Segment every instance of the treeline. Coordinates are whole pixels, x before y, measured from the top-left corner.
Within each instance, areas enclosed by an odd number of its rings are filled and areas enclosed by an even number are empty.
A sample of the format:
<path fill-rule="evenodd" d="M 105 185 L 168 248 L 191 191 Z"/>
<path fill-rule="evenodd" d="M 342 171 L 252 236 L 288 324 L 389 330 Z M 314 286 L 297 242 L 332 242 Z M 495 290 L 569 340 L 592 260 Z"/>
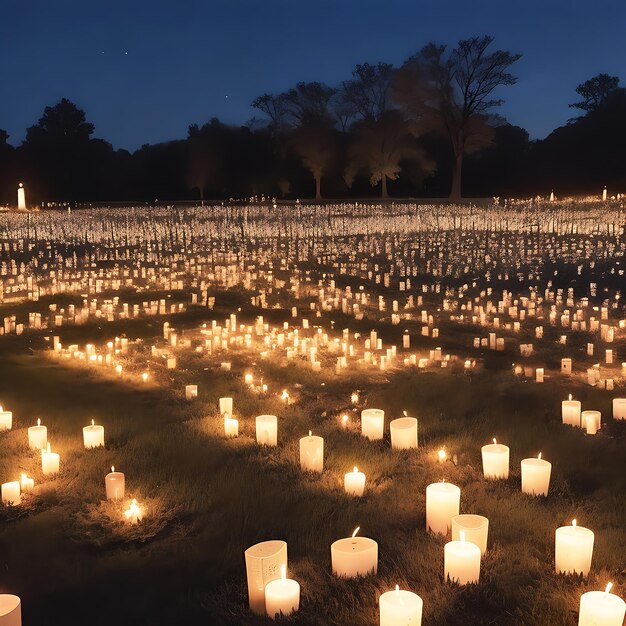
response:
<path fill-rule="evenodd" d="M 302 82 L 283 93 L 261 95 L 251 104 L 259 114 L 243 127 L 229 126 L 215 119 L 203 125 L 190 125 L 187 138 L 143 147 L 136 151 L 116 150 L 105 140 L 93 138 L 95 129 L 82 110 L 66 99 L 45 109 L 39 121 L 27 130 L 25 141 L 16 149 L 9 144 L 6 132 L 0 130 L 0 203 L 14 203 L 17 183 L 26 183 L 30 203 L 49 201 L 152 201 L 242 198 L 263 195 L 281 198 L 342 197 L 510 196 L 548 194 L 553 188 L 558 195 L 598 192 L 605 184 L 612 191 L 626 191 L 626 94 L 617 77 L 600 74 L 577 86 L 580 100 L 570 105 L 581 114 L 540 141 L 530 141 L 526 130 L 507 123 L 496 111 L 502 103 L 493 92 L 516 82 L 512 69 L 520 55 L 493 48 L 493 37 L 485 36 L 461 41 L 452 49 L 431 42 L 397 68 L 387 63 L 357 65 L 349 79 L 334 87 L 320 82 Z"/>

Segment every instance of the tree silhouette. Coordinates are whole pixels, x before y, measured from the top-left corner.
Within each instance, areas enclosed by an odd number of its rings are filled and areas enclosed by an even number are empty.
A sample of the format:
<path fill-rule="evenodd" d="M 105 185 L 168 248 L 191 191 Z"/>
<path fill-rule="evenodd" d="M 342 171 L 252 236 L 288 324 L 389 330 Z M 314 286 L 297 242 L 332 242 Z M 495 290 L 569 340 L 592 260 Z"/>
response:
<path fill-rule="evenodd" d="M 27 129 L 26 143 L 30 144 L 40 141 L 69 144 L 76 142 L 87 141 L 96 129 L 93 124 L 86 122 L 86 113 L 64 97 L 56 105 L 46 107 L 42 116 L 37 124 Z"/>
<path fill-rule="evenodd" d="M 453 175 L 450 195 L 451 199 L 460 199 L 462 168 L 464 154 L 473 152 L 489 143 L 493 134 L 489 124 L 496 121 L 491 109 L 502 104 L 502 100 L 493 98 L 492 93 L 497 87 L 515 84 L 517 79 L 509 72 L 510 67 L 522 56 L 502 50 L 488 51 L 494 38 L 489 35 L 459 41 L 458 46 L 448 53 L 446 46 L 430 43 L 404 63 L 397 74 L 395 85 L 395 96 L 415 118 L 427 127 L 443 133 L 448 137 L 453 151 Z"/>
<path fill-rule="evenodd" d="M 378 121 L 388 109 L 390 104 L 390 92 L 394 71 L 393 64 L 381 63 L 374 65 L 367 63 L 357 65 L 352 73 L 353 79 L 343 82 L 340 94 L 340 100 L 351 113 L 353 117 L 368 122 Z"/>
<path fill-rule="evenodd" d="M 584 99 L 578 102 L 569 104 L 569 107 L 581 109 L 586 112 L 596 111 L 605 105 L 608 98 L 613 92 L 619 88 L 619 77 L 615 76 L 611 76 L 605 73 L 601 73 L 578 85 L 576 92 Z"/>
<path fill-rule="evenodd" d="M 353 128 L 354 138 L 349 150 L 350 161 L 345 176 L 347 184 L 351 186 L 357 172 L 363 168 L 368 173 L 371 186 L 381 183 L 381 194 L 383 198 L 388 198 L 387 181 L 397 179 L 401 170 L 401 162 L 405 160 L 417 163 L 424 174 L 434 171 L 435 164 L 425 157 L 423 150 L 416 143 L 417 128 L 415 123 L 406 119 L 400 111 L 390 110 L 383 112 L 377 120 L 364 120 L 355 124 Z"/>

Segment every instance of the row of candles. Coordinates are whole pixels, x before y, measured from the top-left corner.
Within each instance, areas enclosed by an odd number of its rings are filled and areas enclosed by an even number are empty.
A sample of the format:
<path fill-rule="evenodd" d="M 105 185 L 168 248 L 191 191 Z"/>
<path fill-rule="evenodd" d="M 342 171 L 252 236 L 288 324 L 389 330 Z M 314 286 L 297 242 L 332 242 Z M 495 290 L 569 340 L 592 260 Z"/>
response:
<path fill-rule="evenodd" d="M 28 444 L 31 450 L 41 451 L 42 474 L 46 476 L 58 474 L 60 469 L 60 454 L 51 451 L 51 445 L 47 437 L 47 428 L 38 418 L 36 426 L 28 427 Z M 32 493 L 34 489 L 34 479 L 22 473 L 20 480 L 7 482 L 1 485 L 1 495 L 2 503 L 7 506 L 19 505 L 22 500 L 22 494 Z M 122 501 L 125 496 L 125 474 L 118 471 L 112 465 L 111 470 L 105 477 L 105 489 L 107 500 Z M 90 425 L 83 427 L 83 444 L 86 449 L 93 449 L 105 446 L 104 433 L 104 426 L 96 424 L 93 419 Z M 124 513 L 124 518 L 133 525 L 141 520 L 143 512 L 134 498 Z M 7 412 L 0 411 L 0 415 Z"/>

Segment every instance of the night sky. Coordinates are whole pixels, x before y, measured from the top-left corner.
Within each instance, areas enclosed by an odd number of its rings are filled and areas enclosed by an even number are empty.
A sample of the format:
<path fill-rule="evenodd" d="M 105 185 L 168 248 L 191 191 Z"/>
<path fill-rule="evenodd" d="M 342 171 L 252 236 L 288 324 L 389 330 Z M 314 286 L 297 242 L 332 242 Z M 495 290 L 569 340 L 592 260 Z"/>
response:
<path fill-rule="evenodd" d="M 385 61 L 398 64 L 430 40 L 453 44 L 460 38 L 487 33 L 496 36 L 496 45 L 525 55 L 515 68 L 520 82 L 499 92 L 507 100 L 501 111 L 511 122 L 527 128 L 533 138 L 541 138 L 575 114 L 566 105 L 576 99 L 575 86 L 598 72 L 624 73 L 626 56 L 626 5 L 625 1 L 553 0 L 383 0 L 0 0 L 0 82 L 4 89 L 0 102 L 0 128 L 6 129 L 14 146 L 23 139 L 26 127 L 36 122 L 45 107 L 66 96 L 86 110 L 88 119 L 96 125 L 95 135 L 111 142 L 116 147 L 135 149 L 142 144 L 184 137 L 189 123 L 203 123 L 215 116 L 228 123 L 244 123 L 254 115 L 249 103 L 262 92 L 279 92 L 302 80 L 319 80 L 334 84 L 349 77 L 355 63 Z"/>

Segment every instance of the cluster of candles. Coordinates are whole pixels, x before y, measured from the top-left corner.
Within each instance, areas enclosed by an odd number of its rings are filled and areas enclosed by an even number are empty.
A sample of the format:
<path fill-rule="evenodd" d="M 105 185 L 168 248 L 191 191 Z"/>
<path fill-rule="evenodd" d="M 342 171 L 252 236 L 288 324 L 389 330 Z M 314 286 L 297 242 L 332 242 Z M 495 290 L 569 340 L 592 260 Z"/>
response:
<path fill-rule="evenodd" d="M 38 418 L 37 425 L 27 428 L 29 449 L 41 452 L 41 468 L 43 476 L 50 476 L 58 474 L 60 469 L 60 454 L 52 451 L 48 437 L 47 428 Z M 32 493 L 35 485 L 34 478 L 22 474 L 20 480 L 7 482 L 1 485 L 1 499 L 3 504 L 7 506 L 16 506 L 22 503 L 22 495 Z M 107 500 L 122 501 L 125 496 L 125 475 L 111 467 L 111 471 L 105 477 L 105 491 Z M 93 449 L 105 446 L 104 433 L 104 427 L 95 423 L 92 418 L 91 424 L 83 428 L 83 442 L 85 449 Z M 142 519 L 143 511 L 134 498 L 129 507 L 124 513 L 124 517 L 130 524 L 135 524 Z M 0 416 L 10 412 L 0 411 Z M 12 423 L 8 428 L 12 427 Z"/>
<path fill-rule="evenodd" d="M 596 410 L 582 410 L 582 406 L 580 401 L 572 399 L 572 395 L 570 394 L 568 400 L 562 401 L 562 420 L 563 424 L 584 428 L 587 434 L 594 435 L 600 430 L 602 423 L 601 419 L 602 417 L 601 412 Z M 626 398 L 614 398 L 612 402 L 613 420 L 626 420 Z"/>

